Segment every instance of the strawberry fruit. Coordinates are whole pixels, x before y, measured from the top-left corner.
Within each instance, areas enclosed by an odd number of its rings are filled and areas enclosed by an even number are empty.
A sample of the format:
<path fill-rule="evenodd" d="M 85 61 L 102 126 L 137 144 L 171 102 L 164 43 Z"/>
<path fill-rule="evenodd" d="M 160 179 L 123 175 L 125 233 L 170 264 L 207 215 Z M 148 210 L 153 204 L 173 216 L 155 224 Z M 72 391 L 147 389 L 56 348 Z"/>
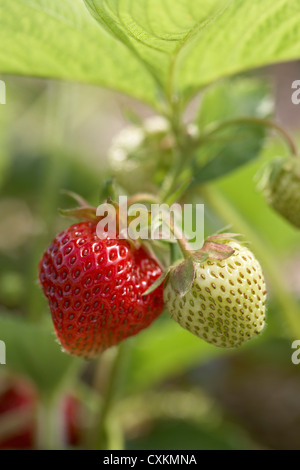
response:
<path fill-rule="evenodd" d="M 36 448 L 38 429 L 37 411 L 39 406 L 41 406 L 41 400 L 37 390 L 34 384 L 26 378 L 22 376 L 6 376 L 0 377 L 0 450 L 27 450 Z M 83 432 L 85 428 L 86 418 L 88 411 L 80 400 L 74 395 L 68 392 L 59 399 L 59 417 L 57 431 L 61 433 L 62 444 L 67 447 L 74 447 L 83 444 Z"/>
<path fill-rule="evenodd" d="M 163 312 L 163 292 L 161 286 L 149 295 L 142 295 L 161 273 L 161 269 L 155 260 L 149 256 L 143 247 L 136 248 L 125 239 L 99 239 L 96 234 L 96 222 L 86 221 L 71 226 L 57 236 L 44 254 L 39 265 L 39 277 L 41 285 L 48 300 L 57 337 L 64 350 L 72 355 L 93 358 L 106 349 L 135 334 L 147 327 Z"/>
<path fill-rule="evenodd" d="M 274 159 L 266 168 L 262 177 L 261 186 L 264 192 L 266 199 L 270 206 L 274 209 L 293 225 L 298 228 L 300 228 L 300 161 L 298 157 L 293 156 L 288 158 L 282 158 Z"/>
<path fill-rule="evenodd" d="M 209 257 L 202 262 L 193 262 L 194 271 L 192 282 L 181 297 L 176 289 L 179 281 L 173 282 L 171 273 L 165 282 L 164 289 L 165 305 L 173 319 L 184 328 L 210 343 L 225 348 L 236 347 L 260 333 L 265 324 L 265 311 L 266 289 L 261 266 L 249 249 L 232 239 L 226 240 L 226 246 L 219 243 L 213 243 L 214 247 L 221 247 L 217 255 L 222 252 L 222 248 L 231 250 L 231 254 L 225 259 L 210 259 Z"/>
<path fill-rule="evenodd" d="M 36 412 L 38 401 L 38 395 L 33 385 L 25 379 L 17 377 L 7 377 L 5 376 L 0 378 L 0 449 L 29 449 L 34 447 L 36 422 Z"/>

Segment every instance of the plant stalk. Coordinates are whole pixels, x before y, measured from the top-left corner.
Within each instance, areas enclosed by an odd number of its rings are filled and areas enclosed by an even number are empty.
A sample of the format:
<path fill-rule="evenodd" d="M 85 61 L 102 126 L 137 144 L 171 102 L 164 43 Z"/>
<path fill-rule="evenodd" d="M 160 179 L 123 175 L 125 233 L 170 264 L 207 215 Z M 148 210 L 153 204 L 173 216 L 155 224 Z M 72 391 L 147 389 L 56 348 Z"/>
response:
<path fill-rule="evenodd" d="M 91 435 L 91 448 L 99 450 L 123 450 L 121 449 L 113 449 L 114 445 L 114 441 L 110 435 L 109 419 L 113 404 L 120 385 L 123 368 L 124 350 L 124 344 L 122 344 L 116 348 L 114 356 L 111 362 L 108 374 L 107 381 L 98 412 L 96 418 L 96 423 Z M 98 368 L 102 369 L 102 361 L 100 357 Z M 98 388 L 97 383 L 96 386 Z"/>
<path fill-rule="evenodd" d="M 216 133 L 224 129 L 233 125 L 242 124 L 249 124 L 260 125 L 277 131 L 285 141 L 291 152 L 293 156 L 298 156 L 298 151 L 297 146 L 295 142 L 289 133 L 281 126 L 277 123 L 271 120 L 261 118 L 253 117 L 243 117 L 235 119 L 227 120 L 213 126 L 211 130 L 206 133 L 202 134 L 196 142 L 194 146 L 199 146 L 203 142 L 211 137 Z"/>

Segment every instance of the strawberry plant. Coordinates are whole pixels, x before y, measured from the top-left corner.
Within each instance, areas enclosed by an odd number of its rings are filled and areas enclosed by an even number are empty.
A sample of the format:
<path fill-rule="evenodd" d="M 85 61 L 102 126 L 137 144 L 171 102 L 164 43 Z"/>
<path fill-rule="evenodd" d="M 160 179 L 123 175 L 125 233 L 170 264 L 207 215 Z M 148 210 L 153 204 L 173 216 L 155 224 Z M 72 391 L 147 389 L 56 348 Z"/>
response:
<path fill-rule="evenodd" d="M 251 351 L 280 338 L 289 354 L 289 340 L 300 338 L 299 304 L 281 264 L 281 258 L 297 251 L 300 207 L 299 157 L 296 139 L 274 116 L 274 100 L 269 80 L 260 68 L 298 59 L 300 40 L 298 0 L 220 0 L 191 2 L 187 0 L 140 0 L 136 2 L 110 0 L 2 0 L 0 6 L 0 74 L 7 86 L 7 104 L 0 107 L 0 187 L 4 201 L 0 208 L 4 224 L 0 232 L 1 272 L 0 283 L 0 339 L 6 344 L 8 368 L 30 379 L 38 391 L 37 420 L 25 429 L 26 447 L 57 448 L 79 445 L 83 448 L 124 449 L 138 428 L 147 429 L 147 407 L 162 420 L 165 412 L 158 404 L 150 388 L 216 358 L 238 357 L 239 351 Z M 84 438 L 61 439 L 61 418 L 77 407 L 70 401 L 66 406 L 67 412 L 57 406 L 72 386 L 85 404 Z M 155 219 L 155 206 L 183 208 L 190 203 L 193 221 L 195 204 L 205 204 L 205 227 L 167 216 L 165 208 Z M 203 414 L 195 418 L 193 400 L 190 407 L 177 409 L 200 426 L 210 421 L 208 394 L 202 393 Z M 62 190 L 67 190 L 80 207 L 59 210 L 64 219 L 57 215 L 57 208 L 66 205 Z M 112 102 L 120 103 L 124 114 L 121 129 L 114 124 Z M 4 423 L 2 432 L 0 415 L 0 435 L 5 447 L 9 447 L 9 427 Z M 200 246 L 194 247 L 192 235 L 204 230 Z M 229 444 L 222 433 L 223 445 L 211 438 L 215 447 Z M 126 211 L 120 202 L 125 196 L 129 204 Z M 165 229 L 169 235 L 156 237 Z"/>

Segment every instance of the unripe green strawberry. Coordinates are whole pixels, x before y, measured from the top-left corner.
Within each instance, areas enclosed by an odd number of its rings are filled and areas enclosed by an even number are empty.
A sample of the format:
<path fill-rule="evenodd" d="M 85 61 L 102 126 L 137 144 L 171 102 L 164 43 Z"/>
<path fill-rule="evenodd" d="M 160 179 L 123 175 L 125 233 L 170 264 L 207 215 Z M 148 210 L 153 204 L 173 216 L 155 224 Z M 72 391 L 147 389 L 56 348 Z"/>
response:
<path fill-rule="evenodd" d="M 262 184 L 266 199 L 270 206 L 272 207 L 287 220 L 296 227 L 300 228 L 300 159 L 295 156 L 287 158 L 279 158 L 272 161 L 265 171 Z"/>
<path fill-rule="evenodd" d="M 235 251 L 227 259 L 217 260 L 207 259 L 200 263 L 194 263 L 194 280 L 182 298 L 176 291 L 169 277 L 165 283 L 164 290 L 164 299 L 165 305 L 173 319 L 184 328 L 210 343 L 223 348 L 236 347 L 260 333 L 265 324 L 265 310 L 266 288 L 261 267 L 251 251 L 246 247 L 233 240 L 228 240 L 225 245 Z"/>

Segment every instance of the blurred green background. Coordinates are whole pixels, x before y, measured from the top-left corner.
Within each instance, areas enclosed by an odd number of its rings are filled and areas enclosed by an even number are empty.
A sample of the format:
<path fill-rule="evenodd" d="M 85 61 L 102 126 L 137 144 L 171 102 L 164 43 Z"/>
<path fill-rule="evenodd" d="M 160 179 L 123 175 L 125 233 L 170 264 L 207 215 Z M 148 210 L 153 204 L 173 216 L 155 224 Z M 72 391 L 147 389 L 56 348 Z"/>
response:
<path fill-rule="evenodd" d="M 109 174 L 108 150 L 114 136 L 126 126 L 131 115 L 144 119 L 154 114 L 152 110 L 124 96 L 90 86 L 45 80 L 0 76 L 7 85 L 7 103 L 0 106 L 0 337 L 6 344 L 6 365 L 0 365 L 0 448 L 28 448 L 38 445 L 64 448 L 89 446 L 88 437 L 97 419 L 99 404 L 107 389 L 108 373 L 115 351 L 108 351 L 100 360 L 87 362 L 64 355 L 55 340 L 47 304 L 37 283 L 37 264 L 44 250 L 57 232 L 68 226 L 70 222 L 58 215 L 57 208 L 67 208 L 71 202 L 59 190 L 66 189 L 78 193 L 94 205 L 98 204 L 102 185 Z M 300 234 L 270 209 L 257 189 L 255 174 L 271 157 L 287 153 L 285 144 L 271 131 L 264 142 L 257 158 L 228 174 L 205 184 L 200 191 L 193 187 L 186 197 L 189 201 L 205 202 L 205 231 L 209 234 L 229 224 L 246 235 L 265 270 L 269 293 L 267 327 L 261 336 L 235 351 L 224 351 L 207 344 L 182 329 L 164 313 L 150 328 L 124 343 L 120 377 L 113 406 L 108 421 L 111 447 L 135 449 L 300 449 L 300 367 L 291 362 L 291 341 L 300 337 Z M 244 115 L 276 116 L 297 138 L 300 122 L 290 101 L 290 84 L 296 64 L 285 64 L 286 82 L 282 83 L 282 68 L 275 67 L 219 83 L 205 91 L 191 106 L 186 115 L 186 122 L 195 120 L 200 127 L 221 117 Z M 11 390 L 25 380 L 35 392 L 34 406 L 24 418 L 23 413 L 31 399 L 21 400 Z M 38 421 L 47 419 L 59 426 L 63 437 L 59 440 L 52 434 L 43 436 Z M 75 401 L 68 412 L 63 411 L 61 403 L 71 394 Z M 16 406 L 5 407 L 9 397 L 14 396 Z M 11 441 L 16 432 L 24 439 Z M 286 100 L 278 92 L 286 89 Z M 201 101 L 199 116 L 194 113 Z"/>

